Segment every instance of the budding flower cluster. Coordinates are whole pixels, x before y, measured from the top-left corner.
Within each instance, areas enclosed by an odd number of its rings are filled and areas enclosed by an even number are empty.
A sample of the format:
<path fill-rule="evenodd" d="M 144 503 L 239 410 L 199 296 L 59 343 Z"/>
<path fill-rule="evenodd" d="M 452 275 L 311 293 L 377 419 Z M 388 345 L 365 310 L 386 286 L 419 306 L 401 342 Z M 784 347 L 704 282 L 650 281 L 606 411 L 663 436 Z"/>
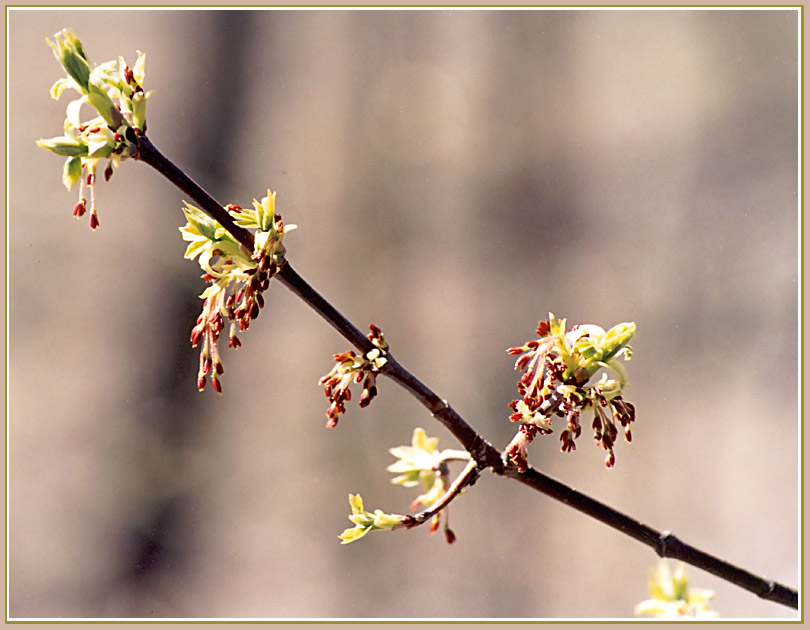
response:
<path fill-rule="evenodd" d="M 197 208 L 187 203 L 184 209 L 187 224 L 180 229 L 184 240 L 190 241 L 184 256 L 190 260 L 199 256 L 199 264 L 205 272 L 202 277 L 209 285 L 200 297 L 205 300 L 202 311 L 191 333 L 191 343 L 194 348 L 202 343 L 198 376 L 198 390 L 204 390 L 209 374 L 215 391 L 222 393 L 220 378 L 224 370 L 219 356 L 217 344 L 226 322 L 230 322 L 229 347 L 237 348 L 242 345 L 237 333 L 247 330 L 251 321 L 257 318 L 265 303 L 263 293 L 284 261 L 285 249 L 283 242 L 284 235 L 297 226 L 284 225 L 280 215 L 275 213 L 275 193 L 269 192 L 261 201 L 254 200 L 254 209 L 246 209 L 231 203 L 226 208 L 237 224 L 248 229 L 255 229 L 254 235 L 255 249 L 251 254 L 222 226 Z"/>
<path fill-rule="evenodd" d="M 565 333 L 566 320 L 557 320 L 551 313 L 548 320 L 540 322 L 537 329 L 538 339 L 528 341 L 522 346 L 507 349 L 508 354 L 519 355 L 514 367 L 524 373 L 516 384 L 521 398 L 510 402 L 511 420 L 522 424 L 506 451 L 506 457 L 522 470 L 527 469 L 527 446 L 538 434 L 550 434 L 552 430 L 552 416 L 565 417 L 566 425 L 560 436 L 562 452 L 575 450 L 575 440 L 582 434 L 579 419 L 582 411 L 592 410 L 594 414 L 592 426 L 596 443 L 607 452 L 605 463 L 609 469 L 615 462 L 614 446 L 618 433 L 617 423 L 622 426 L 626 442 L 631 440 L 630 424 L 635 420 L 635 406 L 623 400 L 621 394 L 627 383 L 626 371 L 619 359 L 630 360 L 631 348 L 627 345 L 635 332 L 635 323 L 621 323 L 607 331 L 595 325 L 580 325 Z M 606 372 L 596 384 L 586 385 L 591 377 L 603 367 L 617 378 L 609 378 Z"/>
<path fill-rule="evenodd" d="M 79 183 L 79 201 L 74 209 L 73 216 L 79 218 L 89 211 L 91 229 L 97 228 L 99 223 L 95 205 L 95 184 L 99 162 L 103 159 L 109 160 L 103 172 L 106 181 L 113 175 L 113 167 L 119 167 L 121 161 L 137 155 L 137 137 L 146 132 L 146 101 L 152 92 L 145 92 L 142 87 L 145 76 L 145 55 L 139 52 L 135 65 L 131 67 L 121 58 L 92 67 L 81 43 L 71 29 L 64 29 L 55 35 L 55 42 L 47 41 L 67 75 L 55 82 L 50 91 L 52 98 L 58 99 L 67 87 L 76 91 L 81 95 L 67 105 L 63 136 L 37 140 L 39 146 L 67 158 L 63 170 L 62 181 L 69 191 L 75 183 Z M 89 105 L 98 115 L 84 122 L 80 117 L 83 105 Z M 87 191 L 89 191 L 89 205 L 88 209 Z"/>
<path fill-rule="evenodd" d="M 352 382 L 363 383 L 363 389 L 358 405 L 363 408 L 368 406 L 377 393 L 376 380 L 378 374 L 387 361 L 385 355 L 389 347 L 381 330 L 375 324 L 370 324 L 368 338 L 376 347 L 364 356 L 357 355 L 353 350 L 333 355 L 336 364 L 329 373 L 319 379 L 319 384 L 324 385 L 324 393 L 330 402 L 330 406 L 326 413 L 328 420 L 326 427 L 333 427 L 337 425 L 340 414 L 345 412 L 345 402 L 351 400 L 351 392 L 349 387 Z"/>

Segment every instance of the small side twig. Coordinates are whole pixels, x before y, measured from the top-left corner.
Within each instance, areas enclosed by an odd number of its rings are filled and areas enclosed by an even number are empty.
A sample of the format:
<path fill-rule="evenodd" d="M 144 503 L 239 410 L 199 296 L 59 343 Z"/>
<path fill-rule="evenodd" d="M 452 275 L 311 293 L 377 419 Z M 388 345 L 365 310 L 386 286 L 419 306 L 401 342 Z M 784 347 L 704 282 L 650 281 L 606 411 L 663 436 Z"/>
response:
<path fill-rule="evenodd" d="M 475 461 L 471 459 L 441 498 L 428 508 L 414 515 L 407 515 L 401 526 L 409 529 L 421 525 L 438 514 L 456 497 L 467 487 L 473 485 L 480 474 L 480 469 Z"/>

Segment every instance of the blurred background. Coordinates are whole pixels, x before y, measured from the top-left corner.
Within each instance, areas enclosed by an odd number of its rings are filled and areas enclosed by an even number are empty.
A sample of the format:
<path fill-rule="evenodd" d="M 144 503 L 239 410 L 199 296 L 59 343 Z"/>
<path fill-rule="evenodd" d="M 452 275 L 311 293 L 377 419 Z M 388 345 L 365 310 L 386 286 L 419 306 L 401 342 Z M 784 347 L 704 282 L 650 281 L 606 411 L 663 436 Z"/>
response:
<path fill-rule="evenodd" d="M 633 444 L 618 443 L 613 471 L 585 429 L 574 454 L 559 453 L 559 431 L 532 444 L 529 461 L 542 471 L 642 521 L 765 577 L 798 587 L 798 13 L 794 11 L 395 10 L 137 11 L 9 11 L 9 429 L 10 616 L 15 617 L 632 617 L 635 604 L 647 597 L 647 572 L 658 564 L 652 549 L 517 483 L 487 474 L 449 510 L 455 545 L 426 529 L 372 534 L 357 543 L 340 546 L 337 536 L 349 523 L 348 493 L 361 493 L 368 508 L 403 513 L 417 493 L 390 484 L 388 448 L 407 443 L 419 425 L 448 449 L 458 443 L 393 381 L 380 380 L 378 397 L 366 411 L 352 403 L 336 429 L 325 429 L 327 403 L 317 382 L 348 343 L 277 281 L 238 353 L 222 345 L 224 395 L 196 391 L 197 353 L 188 342 L 204 286 L 198 264 L 183 260 L 181 193 L 146 165 L 131 161 L 97 189 L 100 231 L 70 217 L 78 195 L 60 184 L 62 159 L 34 146 L 36 138 L 60 135 L 67 97 L 54 103 L 47 91 L 62 72 L 44 40 L 66 26 L 74 28 L 94 63 L 147 52 L 148 132 L 154 144 L 220 200 L 247 205 L 273 188 L 285 222 L 300 225 L 287 239 L 290 261 L 303 276 L 362 330 L 372 321 L 382 328 L 398 359 L 446 399 L 493 444 L 503 448 L 517 428 L 507 421 L 518 375 L 504 349 L 525 342 L 550 311 L 572 323 L 638 323 L 627 398 L 638 408 Z M 795 617 L 795 613 L 692 568 L 691 584 L 716 591 L 713 607 L 726 617 Z"/>

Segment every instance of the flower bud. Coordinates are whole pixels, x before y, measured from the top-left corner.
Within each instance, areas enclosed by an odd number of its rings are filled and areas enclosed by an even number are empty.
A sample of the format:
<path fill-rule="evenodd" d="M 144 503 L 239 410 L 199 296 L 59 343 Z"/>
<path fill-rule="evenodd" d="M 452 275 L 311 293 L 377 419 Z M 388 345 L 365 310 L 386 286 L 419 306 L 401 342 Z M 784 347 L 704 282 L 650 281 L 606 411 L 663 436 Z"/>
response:
<path fill-rule="evenodd" d="M 81 43 L 71 29 L 64 29 L 54 35 L 55 42 L 46 39 L 48 45 L 52 48 L 57 59 L 68 74 L 78 85 L 84 94 L 88 93 L 89 86 L 89 80 L 91 69 Z"/>
<path fill-rule="evenodd" d="M 145 133 L 146 125 L 146 105 L 147 95 L 140 90 L 132 95 L 131 99 L 132 115 L 132 122 L 135 127 L 144 131 Z"/>
<path fill-rule="evenodd" d="M 607 361 L 629 343 L 630 339 L 633 337 L 636 330 L 636 324 L 633 322 L 627 322 L 616 325 L 606 332 L 600 344 L 600 348 L 603 352 L 602 356 L 602 360 Z"/>

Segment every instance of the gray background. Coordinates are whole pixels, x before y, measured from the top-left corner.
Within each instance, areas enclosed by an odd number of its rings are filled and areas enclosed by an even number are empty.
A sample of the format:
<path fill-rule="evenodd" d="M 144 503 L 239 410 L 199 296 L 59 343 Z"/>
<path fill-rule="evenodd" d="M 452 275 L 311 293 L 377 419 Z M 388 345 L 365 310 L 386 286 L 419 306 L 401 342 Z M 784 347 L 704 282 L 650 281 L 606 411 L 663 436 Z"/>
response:
<path fill-rule="evenodd" d="M 455 449 L 454 439 L 394 383 L 382 380 L 378 400 L 361 412 L 353 403 L 336 430 L 324 429 L 327 402 L 316 382 L 347 343 L 279 283 L 272 284 L 265 309 L 236 352 L 224 348 L 224 396 L 195 390 L 197 353 L 187 343 L 203 287 L 198 265 L 183 260 L 181 194 L 147 166 L 131 162 L 97 189 L 101 228 L 96 234 L 69 216 L 77 198 L 60 185 L 61 160 L 33 143 L 61 132 L 65 103 L 50 100 L 47 89 L 62 73 L 44 39 L 66 25 L 75 28 L 94 63 L 146 51 L 150 138 L 220 201 L 248 204 L 272 187 L 284 219 L 301 227 L 288 238 L 289 258 L 298 271 L 361 328 L 373 321 L 384 329 L 396 355 L 500 448 L 516 429 L 507 420 L 517 377 L 505 348 L 525 342 L 549 311 L 574 323 L 638 322 L 627 397 L 639 410 L 632 444 L 618 443 L 616 469 L 607 472 L 586 428 L 575 453 L 559 454 L 558 434 L 534 442 L 529 460 L 543 471 L 641 520 L 771 579 L 798 586 L 797 11 L 37 11 L 12 11 L 9 16 L 10 494 L 10 614 L 15 617 L 628 617 L 646 595 L 647 572 L 658 560 L 649 548 L 521 485 L 488 475 L 450 509 L 456 545 L 423 529 L 375 535 L 343 547 L 335 536 L 349 526 L 347 493 L 361 492 L 368 507 L 403 513 L 416 494 L 390 484 L 388 447 L 408 443 L 416 425 Z M 716 591 L 715 606 L 725 617 L 790 617 L 793 612 L 691 568 L 692 583 Z"/>

